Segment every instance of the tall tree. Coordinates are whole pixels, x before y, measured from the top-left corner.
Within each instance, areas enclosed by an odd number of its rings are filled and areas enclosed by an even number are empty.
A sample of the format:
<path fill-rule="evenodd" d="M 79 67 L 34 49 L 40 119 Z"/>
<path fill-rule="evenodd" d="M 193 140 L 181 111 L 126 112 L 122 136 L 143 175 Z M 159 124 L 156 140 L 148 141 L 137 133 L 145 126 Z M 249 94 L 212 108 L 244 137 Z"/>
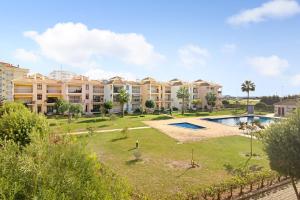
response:
<path fill-rule="evenodd" d="M 185 106 L 187 99 L 188 101 L 189 96 L 189 92 L 187 87 L 183 86 L 184 87 L 180 87 L 180 88 L 177 92 L 177 98 L 180 99 L 181 99 L 182 103 L 182 105 L 181 112 L 183 116 L 185 111 Z"/>
<path fill-rule="evenodd" d="M 247 94 L 247 111 L 248 113 L 249 101 L 250 95 L 250 91 L 255 91 L 256 86 L 255 85 L 252 81 L 248 80 L 246 80 L 243 84 L 242 82 L 241 88 L 242 92 L 246 92 Z"/>
<path fill-rule="evenodd" d="M 210 93 L 206 93 L 208 94 L 205 96 L 207 103 L 210 107 L 210 112 L 214 111 L 213 110 L 214 105 L 215 106 L 217 98 L 216 94 L 212 92 L 208 92 Z"/>
<path fill-rule="evenodd" d="M 121 112 L 123 118 L 124 116 L 124 104 L 128 102 L 129 100 L 129 95 L 127 91 L 123 88 L 121 90 L 120 88 L 119 94 L 119 98 L 118 98 L 121 108 Z"/>
<path fill-rule="evenodd" d="M 284 120 L 280 120 L 279 122 L 271 124 L 269 128 L 266 129 L 264 136 L 265 149 L 270 161 L 270 165 L 272 169 L 277 171 L 281 174 L 289 176 L 291 178 L 292 184 L 298 200 L 300 200 L 300 195 L 296 186 L 296 180 L 300 178 L 300 130 L 300 109 L 298 108 L 288 119 Z"/>

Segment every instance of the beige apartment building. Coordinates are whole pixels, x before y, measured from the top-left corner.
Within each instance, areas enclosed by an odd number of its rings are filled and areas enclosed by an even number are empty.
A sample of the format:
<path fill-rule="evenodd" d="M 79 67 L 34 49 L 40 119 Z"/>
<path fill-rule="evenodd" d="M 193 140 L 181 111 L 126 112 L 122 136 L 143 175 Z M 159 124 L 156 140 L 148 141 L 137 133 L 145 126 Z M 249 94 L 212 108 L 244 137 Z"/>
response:
<path fill-rule="evenodd" d="M 128 92 L 130 98 L 128 103 L 123 107 L 129 113 L 133 112 L 137 109 L 145 109 L 145 102 L 152 99 L 155 103 L 155 109 L 165 109 L 176 108 L 181 109 L 181 101 L 177 97 L 177 91 L 183 86 L 188 88 L 190 95 L 189 101 L 187 101 L 187 107 L 193 109 L 192 101 L 200 98 L 202 103 L 201 108 L 207 108 L 208 106 L 205 97 L 209 91 L 217 94 L 217 100 L 216 107 L 222 106 L 221 102 L 222 86 L 220 85 L 201 80 L 198 80 L 190 83 L 182 81 L 178 79 L 174 79 L 167 82 L 160 82 L 148 76 L 140 81 L 128 81 L 119 76 L 113 77 L 108 80 L 91 80 L 84 76 L 73 76 L 67 79 L 60 79 L 60 80 L 37 74 L 14 78 L 12 82 L 12 100 L 24 103 L 33 111 L 40 113 L 52 114 L 56 112 L 55 107 L 55 102 L 59 99 L 63 99 L 76 104 L 81 104 L 85 113 L 96 113 L 101 112 L 101 108 L 106 101 L 113 101 L 113 107 L 111 112 L 116 113 L 121 111 L 119 100 L 119 93 L 122 88 Z"/>
<path fill-rule="evenodd" d="M 2 62 L 0 62 L 0 95 L 6 99 L 6 100 L 11 101 L 13 100 L 13 93 L 12 95 L 13 88 L 12 90 L 13 86 L 12 80 L 14 79 L 23 77 L 23 76 L 28 74 L 29 70 L 27 69 L 20 68 L 19 66 L 15 66 L 11 64 Z"/>

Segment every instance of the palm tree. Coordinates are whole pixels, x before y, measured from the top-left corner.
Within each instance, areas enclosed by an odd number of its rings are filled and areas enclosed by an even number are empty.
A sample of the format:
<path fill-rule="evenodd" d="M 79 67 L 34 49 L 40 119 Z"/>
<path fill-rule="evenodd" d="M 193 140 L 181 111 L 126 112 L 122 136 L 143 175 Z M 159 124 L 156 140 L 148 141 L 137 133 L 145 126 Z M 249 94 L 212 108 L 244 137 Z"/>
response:
<path fill-rule="evenodd" d="M 247 111 L 248 113 L 249 101 L 250 91 L 255 91 L 255 87 L 256 87 L 254 83 L 252 81 L 248 80 L 246 80 L 243 84 L 242 82 L 241 88 L 242 92 L 247 92 Z"/>
<path fill-rule="evenodd" d="M 186 100 L 189 98 L 189 93 L 188 88 L 183 86 L 184 87 L 180 87 L 180 88 L 177 92 L 177 97 L 178 99 L 182 99 L 182 110 L 181 108 L 182 115 L 184 115 L 185 105 Z"/>
<path fill-rule="evenodd" d="M 123 88 L 119 91 L 119 101 L 121 108 L 122 113 L 122 117 L 124 117 L 124 104 L 128 102 L 129 100 L 129 95 L 127 91 Z"/>

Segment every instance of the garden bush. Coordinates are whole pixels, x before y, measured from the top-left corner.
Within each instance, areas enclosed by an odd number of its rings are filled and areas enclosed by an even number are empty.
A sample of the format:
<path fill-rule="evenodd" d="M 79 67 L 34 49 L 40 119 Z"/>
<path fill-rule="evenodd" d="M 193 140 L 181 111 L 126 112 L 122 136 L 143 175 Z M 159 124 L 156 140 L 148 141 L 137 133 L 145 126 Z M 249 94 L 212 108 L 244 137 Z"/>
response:
<path fill-rule="evenodd" d="M 4 199 L 130 199 L 130 189 L 125 182 L 120 179 L 107 168 L 98 162 L 97 157 L 86 152 L 85 146 L 67 138 L 51 137 L 46 137 L 42 138 L 35 135 L 31 143 L 21 150 L 19 149 L 17 144 L 11 141 L 1 142 L 0 157 L 0 197 Z"/>
<path fill-rule="evenodd" d="M 26 108 L 26 107 L 21 104 L 17 103 L 8 103 L 3 106 L 1 110 L 3 114 L 2 114 L 0 122 L 0 140 L 11 140 L 20 145 L 20 146 L 24 146 L 31 142 L 30 136 L 33 131 L 39 134 L 46 134 L 49 130 L 49 125 L 44 116 L 33 113 Z"/>

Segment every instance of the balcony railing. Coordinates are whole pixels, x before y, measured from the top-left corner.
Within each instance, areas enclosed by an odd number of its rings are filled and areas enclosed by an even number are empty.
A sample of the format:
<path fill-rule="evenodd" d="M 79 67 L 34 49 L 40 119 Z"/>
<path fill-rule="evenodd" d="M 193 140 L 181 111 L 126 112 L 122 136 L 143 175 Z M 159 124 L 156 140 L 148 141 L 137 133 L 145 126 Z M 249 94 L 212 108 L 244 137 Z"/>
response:
<path fill-rule="evenodd" d="M 104 90 L 100 89 L 95 89 L 94 88 L 93 93 L 104 93 Z"/>
<path fill-rule="evenodd" d="M 53 89 L 47 89 L 47 93 L 61 93 L 62 91 L 61 90 Z"/>
<path fill-rule="evenodd" d="M 68 93 L 82 93 L 82 89 L 70 89 L 69 88 Z"/>
<path fill-rule="evenodd" d="M 132 90 L 132 93 L 140 93 L 140 92 L 139 88 L 138 90 Z"/>
<path fill-rule="evenodd" d="M 31 93 L 34 91 L 30 88 L 26 89 L 22 88 L 23 89 L 19 88 L 15 88 L 14 91 L 16 93 Z"/>
<path fill-rule="evenodd" d="M 151 90 L 151 93 L 159 93 L 159 90 L 157 89 L 155 90 Z"/>
<path fill-rule="evenodd" d="M 82 103 L 82 101 L 80 100 L 74 100 L 70 99 L 69 102 L 72 103 Z"/>

